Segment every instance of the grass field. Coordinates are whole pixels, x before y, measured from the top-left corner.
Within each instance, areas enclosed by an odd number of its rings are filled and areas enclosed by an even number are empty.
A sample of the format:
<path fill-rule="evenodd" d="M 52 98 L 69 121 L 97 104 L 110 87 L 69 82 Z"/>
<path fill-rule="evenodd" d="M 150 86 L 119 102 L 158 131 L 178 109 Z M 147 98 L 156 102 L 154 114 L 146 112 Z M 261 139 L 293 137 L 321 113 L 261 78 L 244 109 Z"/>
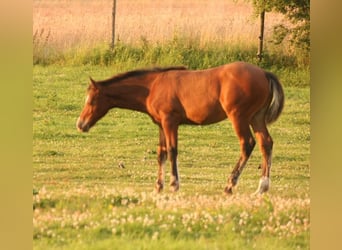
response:
<path fill-rule="evenodd" d="M 162 43 L 171 39 L 177 34 L 186 34 L 199 40 L 201 44 L 211 41 L 219 41 L 242 42 L 257 39 L 259 32 L 259 26 L 258 19 L 252 16 L 253 10 L 252 6 L 243 1 L 223 0 L 210 1 L 202 0 L 185 0 L 181 2 L 174 0 L 155 1 L 151 0 L 127 0 L 117 1 L 116 34 L 118 39 L 126 43 L 135 43 L 143 37 L 150 41 Z M 92 44 L 105 41 L 109 43 L 111 39 L 112 17 L 112 0 L 89 0 L 85 1 L 79 0 L 61 0 L 57 1 L 51 0 L 42 1 L 33 0 L 33 32 L 38 34 L 43 33 L 42 37 L 47 38 L 49 44 L 60 49 L 77 47 L 81 44 Z M 265 36 L 270 38 L 272 26 L 284 22 L 283 16 L 276 13 L 268 13 Z"/>
<path fill-rule="evenodd" d="M 174 0 L 155 1 L 151 0 L 130 0 L 126 1 L 117 1 L 116 30 L 116 44 L 122 44 L 137 45 L 156 44 L 160 45 L 181 39 L 181 42 L 194 43 L 201 48 L 209 46 L 219 46 L 234 49 L 252 49 L 255 57 L 259 40 L 259 19 L 254 15 L 252 6 L 244 1 L 224 0 L 209 1 L 203 0 L 186 0 L 181 2 Z M 111 40 L 112 28 L 112 0 L 90 0 L 86 1 L 76 0 L 69 1 L 61 0 L 57 1 L 49 0 L 44 1 L 34 0 L 33 5 L 33 45 L 34 63 L 49 63 L 54 62 L 65 63 L 65 59 L 76 58 L 76 65 L 80 56 L 86 54 L 103 44 L 107 47 Z M 265 54 L 284 54 L 288 56 L 294 53 L 286 40 L 280 45 L 275 46 L 272 42 L 272 31 L 274 26 L 286 23 L 284 16 L 278 13 L 268 12 L 266 15 L 264 41 Z M 295 55 L 300 59 L 301 55 Z"/>
<path fill-rule="evenodd" d="M 309 191 L 310 169 L 310 91 L 309 66 L 296 55 L 286 52 L 283 47 L 273 48 L 269 45 L 263 62 L 258 62 L 253 38 L 258 28 L 253 23 L 251 7 L 244 3 L 235 4 L 231 1 L 217 1 L 217 5 L 202 1 L 187 0 L 181 3 L 177 1 L 159 1 L 156 7 L 151 0 L 127 1 L 117 1 L 122 17 L 118 22 L 118 34 L 120 39 L 114 51 L 109 51 L 106 43 L 110 26 L 110 14 L 103 18 L 105 11 L 111 11 L 111 1 L 34 1 L 33 116 L 33 231 L 34 249 L 236 249 L 309 249 L 310 225 L 310 200 Z M 243 173 L 233 196 L 228 198 L 223 193 L 227 178 L 239 156 L 239 144 L 229 121 L 207 126 L 182 126 L 179 131 L 179 153 L 180 191 L 175 194 L 166 189 L 162 194 L 157 195 L 153 193 L 157 172 L 156 150 L 158 141 L 158 130 L 147 115 L 126 110 L 112 109 L 87 135 L 77 132 L 75 124 L 83 105 L 89 76 L 99 79 L 103 79 L 123 71 L 156 65 L 185 65 L 193 69 L 207 68 L 241 59 L 255 63 L 277 74 L 284 86 L 286 101 L 283 113 L 277 122 L 269 127 L 274 140 L 273 164 L 271 171 L 271 188 L 269 193 L 260 197 L 250 195 L 256 190 L 260 174 L 258 167 L 261 157 L 257 146 Z M 269 23 L 281 22 L 281 17 L 270 13 Z M 221 25 L 229 18 L 231 22 L 228 30 Z M 195 35 L 193 26 L 197 23 L 201 24 Z M 208 12 L 208 19 L 203 18 L 203 10 Z M 123 163 L 125 168 L 117 167 Z"/>
<path fill-rule="evenodd" d="M 308 249 L 310 221 L 309 216 L 310 201 L 309 196 L 309 147 L 310 143 L 309 88 L 286 88 L 286 107 L 279 121 L 269 128 L 275 140 L 271 192 L 263 197 L 250 197 L 251 193 L 256 189 L 260 172 L 257 168 L 260 161 L 260 154 L 256 148 L 240 180 L 235 196 L 228 198 L 222 193 L 227 177 L 238 157 L 238 143 L 228 121 L 205 127 L 184 126 L 180 128 L 179 155 L 179 166 L 181 181 L 181 190 L 177 195 L 167 191 L 157 196 L 152 193 L 156 174 L 156 160 L 157 130 L 148 117 L 142 114 L 123 110 L 113 110 L 87 134 L 81 134 L 76 131 L 75 122 L 82 108 L 88 73 L 109 75 L 110 67 L 87 67 L 34 66 L 34 131 L 33 146 L 34 186 L 33 205 L 34 245 L 35 249 L 109 249 L 157 249 L 161 245 L 167 249 L 228 249 L 264 249 L 268 244 L 280 249 Z M 122 162 L 125 166 L 124 170 L 117 166 Z"/>

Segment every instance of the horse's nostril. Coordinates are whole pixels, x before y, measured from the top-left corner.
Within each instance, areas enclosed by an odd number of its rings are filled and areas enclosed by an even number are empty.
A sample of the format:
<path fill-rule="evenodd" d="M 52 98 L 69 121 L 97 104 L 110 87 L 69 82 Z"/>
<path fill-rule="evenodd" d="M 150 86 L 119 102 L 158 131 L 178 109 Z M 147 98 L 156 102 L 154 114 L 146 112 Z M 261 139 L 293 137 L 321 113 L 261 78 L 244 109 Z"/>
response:
<path fill-rule="evenodd" d="M 78 131 L 83 132 L 87 132 L 89 129 L 89 125 L 83 121 L 79 118 L 78 117 L 76 124 L 76 129 L 77 127 Z"/>

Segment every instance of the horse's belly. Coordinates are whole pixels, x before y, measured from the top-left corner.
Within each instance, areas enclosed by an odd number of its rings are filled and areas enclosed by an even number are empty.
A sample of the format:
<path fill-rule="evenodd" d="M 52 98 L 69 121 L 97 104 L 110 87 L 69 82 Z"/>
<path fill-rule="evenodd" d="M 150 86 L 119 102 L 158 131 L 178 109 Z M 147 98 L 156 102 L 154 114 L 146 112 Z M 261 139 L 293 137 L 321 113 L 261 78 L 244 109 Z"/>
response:
<path fill-rule="evenodd" d="M 192 108 L 188 110 L 186 110 L 186 121 L 183 123 L 192 124 L 205 125 L 219 122 L 227 118 L 225 111 L 222 109 L 221 105 L 215 105 L 202 107 L 195 104 L 194 103 L 194 108 Z"/>

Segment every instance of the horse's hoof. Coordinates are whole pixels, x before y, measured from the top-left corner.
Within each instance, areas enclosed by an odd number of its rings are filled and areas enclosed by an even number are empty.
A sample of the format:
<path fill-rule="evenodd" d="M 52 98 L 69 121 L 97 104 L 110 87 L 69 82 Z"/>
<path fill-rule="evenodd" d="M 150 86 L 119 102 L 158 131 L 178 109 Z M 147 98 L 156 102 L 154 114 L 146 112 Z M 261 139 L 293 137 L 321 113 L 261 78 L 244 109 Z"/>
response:
<path fill-rule="evenodd" d="M 177 192 L 179 189 L 179 183 L 176 181 L 172 182 L 170 185 L 171 187 L 170 188 L 172 192 Z"/>
<path fill-rule="evenodd" d="M 225 193 L 225 194 L 229 195 L 233 195 L 232 188 L 233 187 L 227 187 L 229 186 L 225 187 L 224 191 Z"/>
<path fill-rule="evenodd" d="M 163 183 L 162 183 L 158 181 L 157 180 L 155 187 L 155 191 L 156 193 L 160 193 L 163 189 Z"/>

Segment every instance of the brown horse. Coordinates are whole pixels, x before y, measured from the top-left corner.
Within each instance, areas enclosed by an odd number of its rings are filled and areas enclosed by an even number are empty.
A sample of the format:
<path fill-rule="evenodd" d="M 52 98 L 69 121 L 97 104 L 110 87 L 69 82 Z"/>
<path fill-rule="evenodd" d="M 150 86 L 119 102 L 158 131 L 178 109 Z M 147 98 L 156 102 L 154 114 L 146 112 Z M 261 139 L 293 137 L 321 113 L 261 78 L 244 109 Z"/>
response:
<path fill-rule="evenodd" d="M 164 166 L 167 159 L 171 160 L 171 186 L 173 191 L 177 191 L 179 187 L 179 178 L 177 166 L 177 153 L 178 127 L 182 124 L 205 125 L 219 122 L 229 117 L 240 142 L 241 155 L 228 180 L 225 192 L 230 194 L 247 162 L 255 145 L 255 140 L 250 129 L 250 125 L 259 144 L 262 155 L 262 175 L 256 193 L 268 192 L 273 142 L 266 125 L 275 121 L 281 113 L 284 105 L 284 95 L 282 87 L 275 75 L 253 65 L 243 62 L 236 62 L 207 70 L 192 71 L 182 67 L 156 68 L 149 70 L 140 70 L 127 72 L 102 81 L 94 81 L 91 77 L 84 108 L 76 123 L 79 131 L 86 132 L 112 108 L 116 107 L 138 111 L 148 114 L 159 127 L 158 166 L 158 175 L 156 183 L 156 191 L 162 191 L 164 184 Z"/>

